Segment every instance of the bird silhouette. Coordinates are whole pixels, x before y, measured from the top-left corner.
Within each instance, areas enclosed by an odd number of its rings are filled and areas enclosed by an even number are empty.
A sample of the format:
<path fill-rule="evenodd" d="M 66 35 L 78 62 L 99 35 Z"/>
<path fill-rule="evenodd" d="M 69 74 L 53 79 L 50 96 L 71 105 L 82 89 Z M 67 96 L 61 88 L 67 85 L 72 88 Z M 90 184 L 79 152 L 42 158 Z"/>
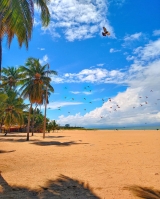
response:
<path fill-rule="evenodd" d="M 104 32 L 102 32 L 103 37 L 104 36 L 108 35 L 109 37 L 110 33 L 111 32 L 107 31 L 107 30 L 104 26 L 103 29 Z"/>

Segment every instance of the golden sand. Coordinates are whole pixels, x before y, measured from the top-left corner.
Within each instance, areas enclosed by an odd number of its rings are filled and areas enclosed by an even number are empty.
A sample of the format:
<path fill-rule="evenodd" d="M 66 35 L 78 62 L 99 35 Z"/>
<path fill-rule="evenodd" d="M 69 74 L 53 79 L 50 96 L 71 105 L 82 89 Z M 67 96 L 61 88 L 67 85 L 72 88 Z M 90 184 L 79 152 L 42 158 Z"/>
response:
<path fill-rule="evenodd" d="M 116 131 L 112 130 L 63 130 L 56 133 L 46 133 L 46 138 L 42 139 L 42 134 L 38 133 L 31 137 L 29 142 L 26 141 L 26 133 L 12 133 L 5 136 L 0 133 L 0 169 L 1 173 L 0 180 L 0 198 L 6 199 L 13 198 L 36 198 L 75 199 L 85 199 L 89 198 L 96 199 L 131 199 L 135 198 L 132 192 L 123 188 L 129 186 L 135 185 L 143 187 L 151 187 L 157 189 L 160 187 L 160 131 L 152 130 L 120 130 Z"/>

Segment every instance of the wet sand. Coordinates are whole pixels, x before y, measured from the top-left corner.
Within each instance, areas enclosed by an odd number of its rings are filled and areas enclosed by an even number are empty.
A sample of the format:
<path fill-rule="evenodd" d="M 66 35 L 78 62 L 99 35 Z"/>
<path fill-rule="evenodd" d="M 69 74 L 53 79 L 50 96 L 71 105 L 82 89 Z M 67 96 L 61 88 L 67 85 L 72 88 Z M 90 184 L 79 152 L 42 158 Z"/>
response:
<path fill-rule="evenodd" d="M 53 133 L 46 133 L 46 138 L 42 139 L 42 134 L 36 133 L 32 138 L 30 135 L 30 141 L 26 143 L 26 133 L 12 133 L 5 136 L 0 133 L 0 169 L 1 173 L 0 180 L 0 198 L 41 198 L 84 199 L 90 198 L 94 199 L 131 199 L 136 198 L 133 193 L 123 188 L 126 186 L 136 185 L 144 187 L 149 187 L 159 189 L 160 181 L 160 131 L 152 130 L 120 130 L 116 131 L 112 130 L 64 130 Z"/>

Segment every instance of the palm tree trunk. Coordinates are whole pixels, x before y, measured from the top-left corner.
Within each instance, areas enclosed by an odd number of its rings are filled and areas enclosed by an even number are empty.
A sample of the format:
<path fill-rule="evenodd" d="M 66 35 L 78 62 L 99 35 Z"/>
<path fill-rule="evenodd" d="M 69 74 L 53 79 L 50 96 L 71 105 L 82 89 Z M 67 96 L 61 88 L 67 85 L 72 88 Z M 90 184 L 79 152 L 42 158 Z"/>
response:
<path fill-rule="evenodd" d="M 29 137 L 30 127 L 30 119 L 32 107 L 32 103 L 31 103 L 29 111 L 28 120 L 27 133 L 27 141 L 29 141 Z"/>
<path fill-rule="evenodd" d="M 2 38 L 0 38 L 0 84 L 1 82 L 1 77 L 2 63 Z"/>
<path fill-rule="evenodd" d="M 38 107 L 37 103 L 34 111 L 33 110 L 33 115 L 32 128 L 32 137 L 34 134 L 34 123 L 35 113 L 37 109 L 37 105 Z"/>

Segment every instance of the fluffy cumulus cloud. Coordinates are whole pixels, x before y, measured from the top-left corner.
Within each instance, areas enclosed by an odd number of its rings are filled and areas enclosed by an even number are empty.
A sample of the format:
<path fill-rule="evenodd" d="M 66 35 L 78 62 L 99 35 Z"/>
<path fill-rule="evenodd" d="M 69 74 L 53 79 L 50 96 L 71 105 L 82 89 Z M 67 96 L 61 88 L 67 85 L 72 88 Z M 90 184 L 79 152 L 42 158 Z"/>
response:
<path fill-rule="evenodd" d="M 42 28 L 44 32 L 46 32 L 50 34 L 54 37 L 61 37 L 63 34 L 67 40 L 72 41 L 78 39 L 78 40 L 90 38 L 95 36 L 95 34 L 100 34 L 102 31 L 102 27 L 105 26 L 111 33 L 112 37 L 114 37 L 113 29 L 112 28 L 109 23 L 109 22 L 106 18 L 107 11 L 108 9 L 108 5 L 106 0 L 51 0 L 49 4 L 49 8 L 51 15 L 51 21 L 48 27 L 46 28 Z M 61 29 L 61 34 L 59 32 L 58 34 L 58 29 Z M 35 23 L 38 24 L 38 22 Z"/>
<path fill-rule="evenodd" d="M 121 82 L 126 74 L 122 72 L 119 70 L 112 70 L 110 71 L 106 69 L 100 68 L 95 68 L 93 69 L 85 69 L 81 71 L 78 73 L 67 73 L 62 76 L 59 78 L 56 77 L 52 77 L 52 81 L 55 83 L 65 83 L 63 82 L 74 83 L 72 82 L 77 83 L 81 82 L 92 83 L 116 83 Z M 61 81 L 58 80 L 61 79 Z"/>
<path fill-rule="evenodd" d="M 124 127 L 127 126 L 133 126 L 153 124 L 158 124 L 160 121 L 160 91 L 159 87 L 160 83 L 160 58 L 157 53 L 160 49 L 159 40 L 153 41 L 138 49 L 134 49 L 133 52 L 135 55 L 137 52 L 137 56 L 132 61 L 134 62 L 130 65 L 129 69 L 121 74 L 120 71 L 102 71 L 96 72 L 97 76 L 95 75 L 95 71 L 89 71 L 85 70 L 81 71 L 77 76 L 81 78 L 86 76 L 88 80 L 93 81 L 93 76 L 98 79 L 105 83 L 104 79 L 109 76 L 113 81 L 112 76 L 115 82 L 124 84 L 124 81 L 128 85 L 127 89 L 123 92 L 118 93 L 118 94 L 110 99 L 105 100 L 102 106 L 95 109 L 82 116 L 79 112 L 75 115 L 70 115 L 66 117 L 62 115 L 59 118 L 58 123 L 63 124 L 69 123 L 72 125 L 76 125 L 88 127 L 91 126 L 97 127 L 118 126 Z M 148 63 L 144 62 L 144 60 L 148 60 Z M 118 80 L 121 79 L 121 81 Z"/>

